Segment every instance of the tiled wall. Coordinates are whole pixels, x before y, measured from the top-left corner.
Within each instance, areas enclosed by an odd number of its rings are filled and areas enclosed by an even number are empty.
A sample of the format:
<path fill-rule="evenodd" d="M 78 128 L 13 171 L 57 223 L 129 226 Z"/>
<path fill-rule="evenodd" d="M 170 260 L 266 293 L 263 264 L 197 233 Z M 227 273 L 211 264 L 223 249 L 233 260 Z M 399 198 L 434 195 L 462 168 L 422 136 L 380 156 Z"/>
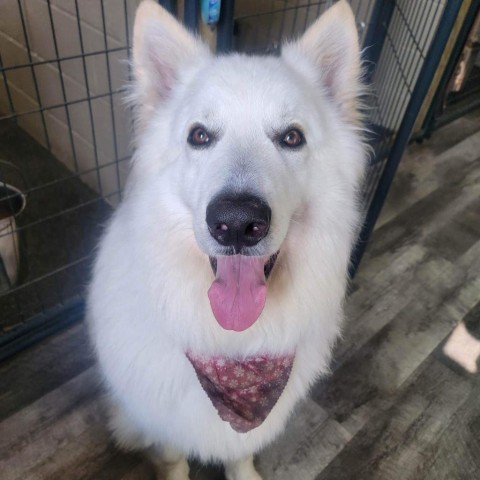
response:
<path fill-rule="evenodd" d="M 117 200 L 114 194 L 125 181 L 126 162 L 121 162 L 119 168 L 112 164 L 116 159 L 129 157 L 129 129 L 128 110 L 124 104 L 121 91 L 128 83 L 127 41 L 131 34 L 132 20 L 139 0 L 104 0 L 103 18 L 100 0 L 50 0 L 0 0 L 0 51 L 6 77 L 0 79 L 0 111 L 2 115 L 19 114 L 17 123 L 41 144 L 50 147 L 53 154 L 73 171 L 86 172 L 81 178 L 113 203 Z M 24 114 L 43 108 L 43 119 L 41 113 Z M 5 87 L 5 79 L 9 84 L 10 100 Z M 31 59 L 28 54 L 27 40 L 30 47 Z M 22 26 L 21 11 L 27 37 Z M 8 68 L 25 64 L 24 68 Z M 31 67 L 27 65 L 32 62 L 37 65 Z M 50 62 L 59 57 L 61 61 Z"/>

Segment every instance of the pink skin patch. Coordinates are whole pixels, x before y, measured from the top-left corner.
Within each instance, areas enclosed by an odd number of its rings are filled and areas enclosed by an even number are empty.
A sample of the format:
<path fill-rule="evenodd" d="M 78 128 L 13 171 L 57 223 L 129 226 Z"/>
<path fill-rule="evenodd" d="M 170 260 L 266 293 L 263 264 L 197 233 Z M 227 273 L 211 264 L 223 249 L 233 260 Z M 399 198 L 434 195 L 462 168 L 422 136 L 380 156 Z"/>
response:
<path fill-rule="evenodd" d="M 201 386 L 207 394 L 222 420 L 228 422 L 235 431 L 242 433 L 248 432 L 262 424 L 269 414 L 281 395 L 288 381 L 294 360 L 294 354 L 275 357 L 267 356 L 254 356 L 241 360 L 237 360 L 219 356 L 211 357 L 197 357 L 188 352 L 187 356 L 195 370 Z"/>
<path fill-rule="evenodd" d="M 264 271 L 265 258 L 241 255 L 217 256 L 217 265 L 216 278 L 208 291 L 208 295 L 213 313 L 218 322 L 224 329 L 238 331 L 246 330 L 259 318 L 265 304 L 267 289 Z"/>

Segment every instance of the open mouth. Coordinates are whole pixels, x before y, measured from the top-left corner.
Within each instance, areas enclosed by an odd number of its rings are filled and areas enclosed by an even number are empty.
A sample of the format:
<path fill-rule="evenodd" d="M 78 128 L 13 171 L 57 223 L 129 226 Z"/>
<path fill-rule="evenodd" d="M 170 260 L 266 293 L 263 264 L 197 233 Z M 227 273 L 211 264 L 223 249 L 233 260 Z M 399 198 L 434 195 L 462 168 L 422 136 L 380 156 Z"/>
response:
<path fill-rule="evenodd" d="M 210 288 L 208 294 L 213 314 L 220 325 L 227 330 L 242 331 L 247 329 L 258 319 L 264 308 L 267 294 L 267 279 L 270 275 L 276 262 L 278 251 L 265 261 L 265 257 L 249 256 L 239 254 L 214 257 L 210 257 L 211 268 L 215 274 L 215 279 Z"/>
<path fill-rule="evenodd" d="M 279 252 L 280 251 L 277 251 L 268 258 L 264 265 L 264 274 L 266 279 L 268 279 L 272 271 L 277 259 Z M 212 270 L 215 275 L 216 275 L 217 271 L 217 258 L 215 257 L 211 257 L 210 255 L 209 259 Z"/>

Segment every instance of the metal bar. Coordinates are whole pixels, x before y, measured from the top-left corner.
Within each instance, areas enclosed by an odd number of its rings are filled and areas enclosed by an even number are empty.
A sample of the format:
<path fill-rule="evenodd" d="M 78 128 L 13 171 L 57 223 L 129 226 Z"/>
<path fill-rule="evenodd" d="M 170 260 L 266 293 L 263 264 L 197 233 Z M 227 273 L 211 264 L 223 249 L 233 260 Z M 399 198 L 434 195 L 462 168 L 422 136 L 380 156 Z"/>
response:
<path fill-rule="evenodd" d="M 418 78 L 419 64 L 409 61 L 409 55 L 411 43 L 414 39 L 415 34 L 419 29 L 423 28 L 422 21 L 425 17 L 427 5 L 426 1 L 422 6 L 411 2 L 412 10 L 408 9 L 408 15 L 413 14 L 415 17 L 414 27 L 410 29 L 402 29 L 403 33 L 400 39 L 398 39 L 398 44 L 404 46 L 404 51 L 402 56 L 395 55 L 401 75 L 395 75 L 392 80 L 391 75 L 395 71 L 391 67 L 389 74 L 384 76 L 383 81 L 390 86 L 391 98 L 396 100 L 388 108 L 387 124 L 397 129 L 400 125 L 406 106 L 406 102 L 400 102 L 399 96 L 402 88 L 400 79 L 404 78 L 404 84 L 410 94 L 410 98 L 413 88 L 412 83 L 409 79 L 413 68 L 417 69 L 413 76 L 415 80 Z M 368 201 L 371 202 L 380 177 L 383 172 L 385 165 L 380 165 L 372 174 L 369 178 L 369 182 Z M 435 23 L 438 10 L 440 4 L 438 4 L 434 15 L 430 22 L 429 31 Z M 387 31 L 387 36 L 393 52 L 396 52 L 393 40 L 390 38 L 390 34 Z M 427 34 L 422 45 L 416 44 L 423 50 L 429 40 L 429 34 Z M 406 21 L 406 14 L 402 18 L 404 25 Z"/>
<path fill-rule="evenodd" d="M 93 172 L 97 170 L 97 167 L 91 167 L 91 168 L 73 173 L 72 175 L 65 176 L 61 178 L 47 182 L 37 186 L 28 188 L 22 191 L 26 196 L 34 192 L 39 190 L 43 190 L 59 184 L 60 183 L 69 181 L 75 178 L 79 178 Z M 126 156 L 103 164 L 98 167 L 100 170 L 114 165 L 116 163 L 124 162 L 129 160 L 132 156 Z"/>
<path fill-rule="evenodd" d="M 286 12 L 283 12 L 281 17 L 281 21 L 280 25 L 279 34 L 277 38 L 278 42 L 279 41 L 283 38 L 284 34 L 285 23 L 286 17 Z"/>
<path fill-rule="evenodd" d="M 326 0 L 322 0 L 317 2 L 310 2 L 306 4 L 293 6 L 274 9 L 273 8 L 262 13 L 248 14 L 236 17 L 236 20 L 242 20 L 248 18 L 260 17 L 262 16 L 271 15 L 283 12 L 291 11 L 292 10 L 296 10 L 300 8 L 307 9 L 313 6 L 325 5 L 327 3 Z M 274 4 L 274 2 L 271 3 Z"/>
<path fill-rule="evenodd" d="M 73 137 L 73 132 L 69 109 L 67 105 L 67 100 L 66 91 L 61 62 L 59 56 L 59 52 L 55 29 L 51 5 L 51 0 L 47 0 L 47 4 L 49 16 L 50 25 L 52 33 L 54 48 L 57 59 L 57 67 L 59 72 L 59 76 L 63 101 L 65 105 L 65 112 L 67 121 L 69 137 L 70 144 L 71 148 L 75 171 L 78 171 L 78 163 L 74 140 Z"/>
<path fill-rule="evenodd" d="M 427 93 L 437 67 L 462 3 L 450 1 L 446 5 L 441 19 L 438 25 L 435 37 L 433 39 L 412 95 L 386 165 L 377 187 L 358 240 L 351 258 L 351 265 L 349 271 L 351 277 L 353 277 L 358 267 L 375 224 L 382 208 L 405 148 L 408 143 L 414 123 L 421 107 L 423 99 Z"/>
<path fill-rule="evenodd" d="M 370 20 L 370 25 L 366 33 L 363 48 L 364 46 L 365 55 L 364 59 L 366 67 L 366 82 L 370 83 L 382 50 L 393 13 L 395 4 L 395 0 L 377 0 L 373 8 Z"/>
<path fill-rule="evenodd" d="M 3 297 L 8 296 L 40 282 L 68 269 L 92 258 L 93 252 L 80 258 L 70 262 L 52 270 L 47 273 L 37 277 L 34 279 L 20 285 L 18 285 L 10 290 L 7 291 L 0 294 L 0 299 Z"/>
<path fill-rule="evenodd" d="M 265 44 L 260 48 L 268 48 L 270 41 L 272 30 L 272 29 L 274 22 L 274 18 L 276 14 L 274 8 L 273 8 L 275 0 L 271 0 L 271 19 L 269 23 L 267 33 L 265 37 Z M 254 46 L 258 45 L 258 41 L 259 28 L 255 28 L 255 36 L 253 44 Z"/>
<path fill-rule="evenodd" d="M 98 168 L 99 163 L 96 139 L 95 126 L 92 105 L 92 100 L 90 95 L 90 91 L 87 68 L 85 57 L 83 55 L 82 59 L 82 63 L 87 97 L 88 108 L 91 126 L 91 131 L 93 148 L 95 164 Z M 78 4 L 78 0 L 75 0 L 75 9 L 77 24 L 81 52 L 84 53 L 85 50 L 84 47 L 81 23 L 79 9 Z M 103 191 L 101 178 L 99 172 L 97 172 L 97 177 L 98 187 L 101 194 Z"/>
<path fill-rule="evenodd" d="M 18 226 L 16 230 L 19 232 L 53 219 L 61 217 L 64 215 L 77 211 L 86 206 L 95 204 L 114 196 L 118 195 L 120 191 L 115 191 L 95 198 L 76 205 L 73 207 L 61 210 L 61 211 L 47 216 L 35 221 L 33 221 L 26 225 L 22 226 Z M 9 235 L 7 234 L 3 234 L 0 236 Z"/>
<path fill-rule="evenodd" d="M 231 51 L 233 47 L 234 16 L 234 12 L 235 0 L 223 0 L 221 6 L 219 21 L 217 27 L 217 51 L 220 53 L 225 53 Z"/>
<path fill-rule="evenodd" d="M 85 313 L 85 303 L 79 296 L 66 303 L 55 307 L 30 319 L 16 328 L 9 332 L 5 333 L 0 336 L 0 361 L 5 359 L 22 350 L 53 334 L 83 318 Z"/>
<path fill-rule="evenodd" d="M 66 92 L 61 63 L 59 59 L 59 52 L 54 21 L 51 6 L 50 0 L 48 0 L 47 5 L 49 14 L 49 18 L 55 53 L 58 61 L 57 64 L 62 94 L 63 102 L 66 103 L 67 99 Z M 65 104 L 65 112 L 67 120 L 69 138 L 70 146 L 74 163 L 74 168 L 76 172 L 79 169 L 73 135 L 72 125 L 68 106 Z M 55 290 L 59 296 L 61 302 L 63 302 L 63 289 L 61 284 L 55 276 Z M 71 249 L 65 247 L 65 254 L 70 262 L 72 259 Z M 37 291 L 37 296 L 43 312 L 45 307 L 41 296 Z M 60 220 L 65 231 L 68 227 L 65 218 L 62 216 Z M 62 197 L 65 193 L 64 184 L 60 184 Z"/>
<path fill-rule="evenodd" d="M 33 61 L 26 63 L 3 67 L 3 70 L 8 71 L 31 67 L 44 65 L 52 63 L 56 63 L 60 60 L 61 61 L 67 61 L 71 60 L 80 59 L 87 57 L 109 53 L 114 53 L 116 52 L 128 50 L 128 47 L 116 47 L 111 49 L 105 50 L 100 50 L 92 52 L 84 53 L 76 55 L 65 56 L 65 57 L 46 60 L 37 61 Z"/>
<path fill-rule="evenodd" d="M 292 22 L 292 26 L 291 35 L 295 32 L 298 15 L 299 10 L 299 6 L 300 0 L 297 0 L 296 5 L 296 7 L 294 11 L 294 14 Z"/>
<path fill-rule="evenodd" d="M 36 100 L 38 105 L 45 142 L 45 145 L 48 151 L 52 150 L 50 138 L 47 126 L 45 113 L 42 109 L 43 105 L 36 73 L 32 56 L 32 51 L 27 30 L 24 13 L 21 1 L 19 0 L 17 2 L 22 28 L 29 64 L 31 64 L 30 69 L 34 85 Z M 36 288 L 33 293 L 37 300 L 41 298 L 38 288 Z M 24 315 L 21 307 L 19 310 L 22 319 Z M 42 300 L 39 304 L 43 310 Z M 18 306 L 18 299 L 15 300 Z"/>
<path fill-rule="evenodd" d="M 401 68 L 401 63 L 399 57 L 392 56 L 390 58 L 395 58 L 396 61 L 390 61 L 390 65 L 382 74 L 382 85 L 386 86 L 388 92 L 384 92 L 384 97 L 388 98 L 387 102 L 380 105 L 376 99 L 378 122 L 379 125 L 392 130 L 396 128 L 399 117 L 396 113 L 398 109 L 393 107 L 399 105 L 393 103 L 395 96 L 391 93 L 399 91 L 402 87 L 402 76 L 394 73 Z M 373 195 L 373 191 L 381 174 L 383 167 L 382 163 L 383 158 L 374 160 L 374 165 L 368 172 L 363 193 L 365 202 L 368 205 Z M 389 53 L 388 49 L 392 49 L 392 42 L 389 36 L 394 37 L 399 36 L 398 41 L 402 45 L 406 40 L 406 31 L 402 31 L 400 22 L 395 22 L 393 26 L 385 31 L 385 37 L 383 40 L 384 44 L 380 52 L 380 56 L 377 62 L 379 62 L 383 51 L 386 47 L 385 55 Z M 384 138 L 381 142 L 381 150 L 386 150 L 387 146 L 390 142 L 389 138 Z M 371 73 L 376 77 L 378 73 L 376 69 L 377 65 L 371 64 Z M 382 115 L 382 108 L 386 108 L 385 116 Z M 372 118 L 372 123 L 375 123 L 375 118 Z M 389 40 L 386 44 L 385 40 Z M 391 17 L 389 21 L 391 24 Z"/>
<path fill-rule="evenodd" d="M 197 32 L 198 30 L 198 24 L 200 12 L 200 7 L 199 0 L 184 0 L 184 21 L 185 25 L 190 31 Z"/>
<path fill-rule="evenodd" d="M 399 128 L 404 110 L 409 99 L 401 103 L 399 96 L 403 88 L 408 90 L 409 96 L 411 98 L 412 88 L 408 80 L 409 72 L 404 72 L 406 65 L 408 70 L 414 62 L 409 62 L 409 47 L 413 32 L 401 27 L 403 23 L 396 21 L 391 32 L 386 32 L 387 45 L 392 51 L 396 62 L 391 62 L 389 69 L 382 75 L 382 83 L 389 86 L 388 103 L 383 106 L 388 112 L 385 121 L 381 123 L 391 129 L 395 130 Z M 368 174 L 368 181 L 365 196 L 369 205 L 374 195 L 375 190 L 385 165 L 379 162 L 375 162 L 379 164 Z M 409 6 L 408 14 L 412 14 L 416 12 L 416 18 L 423 15 L 425 8 L 422 11 L 422 15 L 419 14 L 418 5 L 411 2 Z M 393 37 L 397 36 L 400 32 L 400 36 L 397 40 L 398 45 L 403 45 L 404 47 L 402 56 L 397 54 Z M 388 140 L 385 147 L 392 141 Z M 401 74 L 395 73 L 399 70 Z"/>
<path fill-rule="evenodd" d="M 104 93 L 96 95 L 91 95 L 87 97 L 80 99 L 69 101 L 62 103 L 27 111 L 23 112 L 16 112 L 12 114 L 8 115 L 0 116 L 0 120 L 5 120 L 13 118 L 17 118 L 21 116 L 37 113 L 60 108 L 64 108 L 66 106 L 73 105 L 110 96 L 123 93 L 127 91 L 126 87 L 118 90 L 111 92 Z"/>
<path fill-rule="evenodd" d="M 307 2 L 309 3 L 306 5 L 305 17 L 303 26 L 303 30 L 304 32 L 307 28 L 307 25 L 310 9 L 311 6 L 315 6 L 316 5 L 311 5 L 311 2 Z"/>
<path fill-rule="evenodd" d="M 425 58 L 422 51 L 422 47 L 419 43 L 416 37 L 414 30 L 416 26 L 414 22 L 413 29 L 408 22 L 405 12 L 399 7 L 398 3 L 395 3 L 395 7 L 403 21 L 405 28 L 411 36 L 413 43 L 416 47 L 423 60 Z M 425 18 L 423 15 L 424 12 L 421 13 L 423 14 L 417 15 L 417 23 L 422 17 Z M 427 2 L 424 2 L 424 9 L 426 8 Z"/>
<path fill-rule="evenodd" d="M 123 5 L 124 9 L 125 29 L 126 41 L 127 47 L 126 47 L 128 55 L 129 57 L 130 55 L 130 35 L 128 21 L 128 17 L 127 0 L 124 0 Z"/>
<path fill-rule="evenodd" d="M 441 4 L 437 1 L 437 9 L 432 16 L 432 9 L 427 14 L 427 10 L 429 5 L 426 1 L 423 4 L 423 9 L 419 8 L 416 13 L 417 13 L 413 23 L 413 30 L 409 29 L 407 30 L 410 35 L 411 42 L 416 49 L 421 55 L 421 59 L 425 60 L 425 55 L 423 51 L 429 41 L 428 37 L 433 25 L 436 23 L 436 14 Z M 409 56 L 405 55 L 407 63 L 405 70 L 406 79 L 411 78 L 409 82 L 409 89 L 413 91 L 413 86 L 416 82 L 420 73 L 419 62 L 408 62 Z M 425 31 L 426 24 L 425 26 L 421 19 L 428 19 L 428 31 L 425 36 L 423 44 L 421 46 L 417 41 L 413 32 L 416 31 L 418 35 L 420 28 Z M 401 11 L 397 8 L 399 12 Z"/>
<path fill-rule="evenodd" d="M 7 96 L 9 107 L 11 114 L 15 114 L 15 110 L 8 82 L 5 69 L 3 66 L 3 62 L 2 57 L 0 52 L 0 69 L 2 72 L 2 76 Z"/>
<path fill-rule="evenodd" d="M 158 0 L 158 4 L 159 3 L 171 13 L 174 15 L 176 14 L 176 1 L 174 0 Z"/>
<path fill-rule="evenodd" d="M 23 34 L 27 51 L 28 58 L 30 63 L 33 64 L 32 59 L 31 49 L 28 37 L 25 21 L 22 5 L 20 0 L 17 0 L 17 3 L 20 16 Z M 42 104 L 39 88 L 35 70 L 32 64 L 31 69 L 31 72 L 38 104 L 40 108 Z M 50 140 L 46 123 L 45 118 L 43 111 L 40 112 L 41 117 L 42 125 L 44 132 L 45 141 L 47 149 L 51 150 Z"/>
<path fill-rule="evenodd" d="M 377 48 L 378 50 L 372 54 L 371 60 L 366 60 L 368 77 L 366 80 L 367 84 L 374 81 L 377 75 L 377 69 L 380 63 L 383 54 L 388 57 L 389 51 L 391 48 L 391 42 L 387 42 L 389 36 L 394 37 L 399 36 L 398 42 L 403 44 L 406 40 L 406 32 L 401 30 L 401 26 L 399 22 L 394 23 L 392 27 L 390 25 L 392 18 L 390 18 L 388 28 L 386 27 L 383 35 L 382 44 L 377 44 L 372 48 Z M 390 61 L 390 66 L 383 72 L 382 79 L 382 84 L 391 91 L 396 87 L 392 83 L 399 82 L 402 80 L 395 74 L 396 70 L 395 66 L 400 68 L 400 64 L 397 62 Z M 368 52 L 368 47 L 366 47 L 366 52 Z M 377 57 L 375 61 L 374 57 Z"/>
<path fill-rule="evenodd" d="M 109 95 L 110 103 L 110 107 L 112 130 L 112 139 L 114 151 L 114 158 L 117 159 L 119 158 L 118 151 L 118 144 L 116 130 L 115 111 L 114 113 L 113 95 Z M 104 3 L 105 2 L 101 1 L 101 12 L 102 24 L 104 40 L 104 45 L 106 50 L 108 49 L 107 38 L 107 34 L 105 14 Z M 110 65 L 109 57 L 108 53 L 105 53 L 106 58 L 105 58 L 107 69 L 107 79 L 110 93 L 112 91 L 112 83 Z M 118 162 L 115 162 L 115 167 L 117 183 L 118 190 L 120 191 L 121 189 L 119 166 Z"/>

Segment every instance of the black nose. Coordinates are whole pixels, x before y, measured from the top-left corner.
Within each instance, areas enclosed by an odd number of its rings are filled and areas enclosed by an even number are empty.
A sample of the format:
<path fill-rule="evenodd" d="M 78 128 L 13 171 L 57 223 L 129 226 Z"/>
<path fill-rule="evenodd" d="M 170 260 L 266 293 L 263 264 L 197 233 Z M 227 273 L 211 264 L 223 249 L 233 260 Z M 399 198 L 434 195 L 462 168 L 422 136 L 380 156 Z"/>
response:
<path fill-rule="evenodd" d="M 258 197 L 248 194 L 235 195 L 229 194 L 220 194 L 211 201 L 207 207 L 206 214 L 206 220 L 210 233 L 215 240 L 222 245 L 234 247 L 235 252 L 240 252 L 243 247 L 247 247 L 254 246 L 267 235 L 269 230 L 271 217 L 271 209 L 265 201 Z"/>

